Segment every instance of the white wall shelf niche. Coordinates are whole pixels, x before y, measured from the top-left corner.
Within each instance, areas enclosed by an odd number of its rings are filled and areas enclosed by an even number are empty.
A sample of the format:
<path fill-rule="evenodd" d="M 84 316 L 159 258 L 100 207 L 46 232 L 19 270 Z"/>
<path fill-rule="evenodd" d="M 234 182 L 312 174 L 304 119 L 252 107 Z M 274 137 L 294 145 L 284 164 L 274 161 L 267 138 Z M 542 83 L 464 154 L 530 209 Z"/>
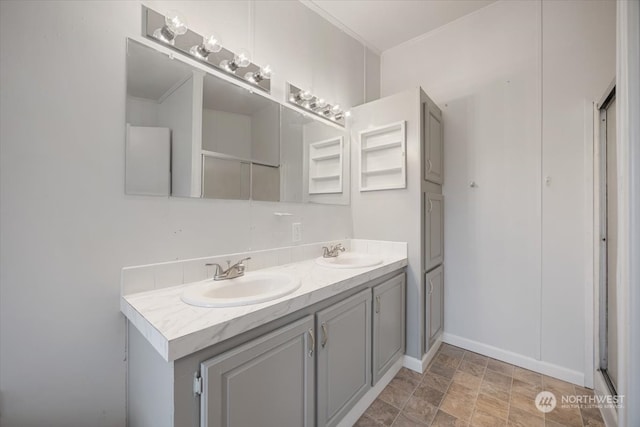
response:
<path fill-rule="evenodd" d="M 406 139 L 405 120 L 386 125 L 361 131 L 359 135 L 359 162 L 360 168 L 359 179 L 361 192 L 370 191 L 406 188 L 406 159 L 405 155 Z"/>
<path fill-rule="evenodd" d="M 343 160 L 343 136 L 333 138 L 309 144 L 309 194 L 334 194 L 343 192 L 342 180 Z"/>

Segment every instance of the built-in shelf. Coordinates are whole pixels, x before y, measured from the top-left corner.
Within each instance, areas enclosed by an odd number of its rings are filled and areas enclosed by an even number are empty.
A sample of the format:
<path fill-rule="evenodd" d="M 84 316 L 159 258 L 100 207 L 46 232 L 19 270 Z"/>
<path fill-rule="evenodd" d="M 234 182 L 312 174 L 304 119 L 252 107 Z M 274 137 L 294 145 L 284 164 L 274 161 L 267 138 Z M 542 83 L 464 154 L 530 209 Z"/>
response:
<path fill-rule="evenodd" d="M 399 147 L 402 146 L 403 141 L 393 141 L 395 142 L 386 143 L 373 146 L 370 146 L 362 148 L 363 153 L 364 152 L 369 152 L 374 151 L 383 150 L 395 147 Z"/>
<path fill-rule="evenodd" d="M 340 153 L 337 153 L 333 154 L 319 155 L 311 158 L 311 160 L 316 161 L 328 160 L 333 159 L 337 159 L 340 157 Z"/>
<path fill-rule="evenodd" d="M 343 137 L 340 136 L 326 140 L 310 143 L 308 152 L 309 176 L 309 181 L 308 194 L 323 194 L 342 193 L 342 175 Z"/>
<path fill-rule="evenodd" d="M 406 140 L 405 122 L 401 121 L 387 125 L 362 131 L 359 134 L 360 191 L 369 191 L 406 188 L 406 158 L 405 154 Z"/>
<path fill-rule="evenodd" d="M 403 171 L 403 167 L 394 167 L 392 168 L 384 168 L 366 171 L 361 172 L 364 175 L 374 175 L 389 174 Z"/>

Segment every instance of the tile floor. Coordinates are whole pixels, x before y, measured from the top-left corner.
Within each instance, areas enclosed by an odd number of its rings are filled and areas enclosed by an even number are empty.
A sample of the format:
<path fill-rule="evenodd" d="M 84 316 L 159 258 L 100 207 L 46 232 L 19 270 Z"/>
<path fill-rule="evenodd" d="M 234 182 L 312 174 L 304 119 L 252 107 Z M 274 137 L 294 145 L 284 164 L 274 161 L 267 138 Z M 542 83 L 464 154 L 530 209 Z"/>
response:
<path fill-rule="evenodd" d="M 561 408 L 561 395 L 592 395 L 593 391 L 446 344 L 442 345 L 424 374 L 419 373 L 403 368 L 370 406 L 356 424 L 357 427 L 458 426 L 487 427 L 511 426 L 515 427 L 604 426 L 599 410 L 595 408 Z M 558 401 L 557 408 L 546 414 L 539 412 L 534 403 L 535 396 L 543 390 L 553 391 Z"/>

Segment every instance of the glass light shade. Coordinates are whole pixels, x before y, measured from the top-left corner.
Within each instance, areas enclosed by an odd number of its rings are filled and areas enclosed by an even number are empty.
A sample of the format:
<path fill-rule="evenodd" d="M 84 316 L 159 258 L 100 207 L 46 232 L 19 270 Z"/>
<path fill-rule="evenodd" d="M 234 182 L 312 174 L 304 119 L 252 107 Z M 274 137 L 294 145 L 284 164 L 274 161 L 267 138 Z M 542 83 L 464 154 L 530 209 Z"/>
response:
<path fill-rule="evenodd" d="M 244 76 L 244 78 L 248 81 L 253 82 L 251 83 L 256 83 L 256 79 L 254 73 L 252 72 L 247 72 Z"/>
<path fill-rule="evenodd" d="M 234 59 L 234 63 L 239 67 L 243 68 L 248 66 L 251 62 L 250 55 L 246 50 L 242 49 L 235 53 Z"/>
<path fill-rule="evenodd" d="M 263 79 L 270 79 L 272 74 L 272 70 L 270 66 L 269 65 L 265 65 L 267 66 L 262 67 L 260 73 Z"/>
<path fill-rule="evenodd" d="M 237 65 L 235 68 L 230 64 L 233 64 L 229 61 L 225 59 L 220 62 L 219 66 L 229 72 L 235 72 L 236 68 L 237 70 Z"/>
<path fill-rule="evenodd" d="M 323 99 L 321 98 L 316 101 L 316 107 L 319 108 L 323 108 L 327 106 L 327 102 Z"/>
<path fill-rule="evenodd" d="M 165 24 L 168 29 L 175 35 L 182 35 L 186 33 L 188 29 L 187 22 L 184 16 L 180 12 L 173 10 L 165 15 Z"/>
<path fill-rule="evenodd" d="M 337 104 L 331 108 L 331 112 L 335 115 L 342 113 L 342 111 L 340 105 Z"/>
<path fill-rule="evenodd" d="M 220 43 L 220 39 L 215 35 L 211 34 L 210 36 L 204 37 L 202 45 L 208 52 L 214 53 L 219 52 L 222 48 L 221 44 Z"/>
<path fill-rule="evenodd" d="M 312 99 L 313 97 L 313 96 L 310 92 L 306 91 L 302 91 L 299 93 L 299 97 L 303 100 L 307 101 Z"/>

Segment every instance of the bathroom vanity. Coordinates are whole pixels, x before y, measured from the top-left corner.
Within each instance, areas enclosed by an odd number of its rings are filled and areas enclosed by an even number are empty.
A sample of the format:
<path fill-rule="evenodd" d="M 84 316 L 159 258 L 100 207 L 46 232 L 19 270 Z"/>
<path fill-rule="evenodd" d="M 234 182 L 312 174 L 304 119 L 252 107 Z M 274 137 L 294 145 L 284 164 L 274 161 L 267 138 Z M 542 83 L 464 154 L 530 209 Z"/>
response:
<path fill-rule="evenodd" d="M 197 262 L 204 263 L 213 259 L 192 260 L 126 269 L 123 273 L 123 294 L 120 307 L 128 320 L 128 417 L 130 426 L 337 426 L 374 386 L 389 380 L 401 366 L 405 343 L 405 286 L 406 246 L 400 243 L 349 241 L 347 254 L 373 252 L 380 262 L 376 265 L 359 268 L 335 268 L 324 265 L 315 258 L 322 252 L 298 247 L 290 249 L 301 254 L 314 254 L 313 258 L 257 270 L 262 274 L 269 272 L 288 275 L 301 283 L 293 293 L 267 302 L 233 307 L 204 308 L 186 304 L 180 297 L 193 283 L 127 294 L 130 278 L 144 276 L 148 272 L 170 271 L 169 267 L 185 269 Z M 260 258 L 262 253 L 233 254 L 231 258 L 245 255 Z"/>

